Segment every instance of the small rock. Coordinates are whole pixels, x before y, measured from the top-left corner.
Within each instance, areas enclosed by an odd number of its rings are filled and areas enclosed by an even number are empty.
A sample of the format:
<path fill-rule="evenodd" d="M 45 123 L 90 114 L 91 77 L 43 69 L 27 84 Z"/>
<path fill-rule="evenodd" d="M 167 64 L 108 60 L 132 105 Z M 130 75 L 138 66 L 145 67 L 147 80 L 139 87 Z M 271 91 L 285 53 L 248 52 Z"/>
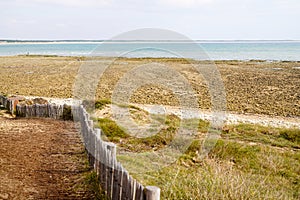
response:
<path fill-rule="evenodd" d="M 9 198 L 9 194 L 0 194 L 0 199 L 1 199 L 5 200 Z"/>

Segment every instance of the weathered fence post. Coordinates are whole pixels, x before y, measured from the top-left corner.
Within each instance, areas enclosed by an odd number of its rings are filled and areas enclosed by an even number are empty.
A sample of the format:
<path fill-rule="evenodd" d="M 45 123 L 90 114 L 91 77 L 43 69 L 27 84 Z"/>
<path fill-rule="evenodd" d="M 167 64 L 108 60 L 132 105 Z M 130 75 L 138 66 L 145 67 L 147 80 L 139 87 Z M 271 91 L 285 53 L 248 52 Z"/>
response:
<path fill-rule="evenodd" d="M 121 192 L 120 194 L 121 184 L 122 170 L 119 163 L 117 161 L 114 166 L 114 170 L 113 175 L 114 179 L 113 186 L 113 192 L 112 199 L 121 199 Z"/>
<path fill-rule="evenodd" d="M 103 174 L 104 172 L 103 176 L 104 175 L 103 179 L 104 189 L 107 193 L 108 189 L 108 166 L 107 168 L 108 162 L 108 158 L 109 160 L 108 154 L 107 145 L 105 141 L 103 144 L 103 158 L 102 156 L 103 161 L 102 159 L 103 165 Z"/>
<path fill-rule="evenodd" d="M 143 200 L 144 199 L 144 195 L 143 190 L 144 192 L 144 187 L 138 182 L 136 182 L 136 191 L 135 200 Z"/>
<path fill-rule="evenodd" d="M 111 200 L 112 199 L 113 193 L 114 175 L 114 166 L 116 158 L 116 145 L 113 143 L 109 143 L 107 144 L 108 154 L 108 164 L 107 162 L 108 171 L 109 175 L 108 173 L 108 196 Z"/>
<path fill-rule="evenodd" d="M 159 200 L 160 198 L 160 188 L 159 188 L 155 186 L 146 186 L 145 191 L 145 196 L 146 200 Z"/>
<path fill-rule="evenodd" d="M 100 147 L 99 149 L 101 137 L 101 133 L 100 129 L 96 128 L 95 129 L 95 149 L 94 153 L 95 159 L 94 168 L 98 176 L 99 176 L 99 172 L 100 164 L 99 162 L 101 158 L 100 157 L 100 151 L 99 153 Z"/>
<path fill-rule="evenodd" d="M 105 179 L 105 170 L 104 166 L 105 168 L 104 160 L 105 154 L 104 149 L 104 145 L 102 140 L 101 139 L 99 147 L 100 151 L 99 154 L 100 152 L 99 158 L 100 156 L 99 164 L 100 162 L 100 167 L 99 172 L 100 170 L 100 175 L 99 180 L 100 178 L 100 184 L 102 188 L 103 189 L 105 185 L 104 181 Z"/>
<path fill-rule="evenodd" d="M 128 186 L 129 182 L 128 184 L 129 179 L 129 175 L 127 171 L 123 168 L 122 179 L 122 199 L 129 199 L 128 192 Z"/>
<path fill-rule="evenodd" d="M 90 129 L 89 144 L 90 145 L 89 149 L 90 153 L 89 151 L 90 157 L 90 165 L 94 170 L 95 168 L 95 152 L 96 138 L 96 134 L 93 128 Z"/>

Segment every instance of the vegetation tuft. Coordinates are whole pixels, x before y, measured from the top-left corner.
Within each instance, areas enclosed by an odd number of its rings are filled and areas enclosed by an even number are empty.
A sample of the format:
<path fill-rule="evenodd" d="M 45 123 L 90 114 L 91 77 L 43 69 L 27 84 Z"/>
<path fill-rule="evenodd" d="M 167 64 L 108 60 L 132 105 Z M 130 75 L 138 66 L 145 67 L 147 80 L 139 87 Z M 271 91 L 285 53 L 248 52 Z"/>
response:
<path fill-rule="evenodd" d="M 158 134 L 143 138 L 137 138 L 128 134 L 126 129 L 119 127 L 112 119 L 97 119 L 97 124 L 103 131 L 109 140 L 118 144 L 122 151 L 140 152 L 155 151 L 162 148 L 171 143 L 180 125 L 186 129 L 190 130 L 196 127 L 198 132 L 191 144 L 178 160 L 171 165 L 156 171 L 150 171 L 142 174 L 135 171 L 129 171 L 135 178 L 145 185 L 156 185 L 162 189 L 162 199 L 299 199 L 300 183 L 300 166 L 299 162 L 300 158 L 300 146 L 299 141 L 300 133 L 299 129 L 276 128 L 250 124 L 244 124 L 226 125 L 220 132 L 220 139 L 210 141 L 214 146 L 207 157 L 201 158 L 199 156 L 206 134 L 212 130 L 208 121 L 196 119 L 180 120 L 176 115 L 169 115 L 164 122 L 164 126 Z M 130 108 L 131 118 L 140 120 L 148 114 L 134 107 Z M 163 122 L 162 116 L 155 116 L 159 121 Z M 130 158 L 126 159 L 123 154 L 122 160 L 130 162 Z M 135 160 L 134 163 L 143 163 L 143 160 Z"/>
<path fill-rule="evenodd" d="M 108 99 L 100 99 L 102 100 L 97 100 L 95 103 L 95 109 L 103 109 L 105 105 L 110 104 L 111 104 L 111 101 Z"/>
<path fill-rule="evenodd" d="M 92 171 L 87 174 L 85 178 L 85 183 L 88 187 L 89 190 L 93 193 L 94 197 L 95 200 L 107 200 L 110 199 L 106 196 L 104 191 L 99 187 L 100 183 L 97 177 L 97 176 L 96 172 Z"/>
<path fill-rule="evenodd" d="M 290 128 L 291 129 L 283 128 L 268 127 L 264 126 L 251 124 L 240 124 L 236 125 L 229 125 L 223 128 L 223 132 L 222 137 L 233 140 L 238 140 L 246 142 L 251 142 L 263 144 L 280 147 L 291 147 L 296 149 L 300 149 L 300 129 Z"/>
<path fill-rule="evenodd" d="M 115 121 L 112 120 L 107 118 L 102 118 L 104 119 L 98 119 L 99 125 L 99 126 L 102 130 L 107 138 L 112 142 L 120 142 L 121 139 L 125 139 L 131 137 L 126 132 L 117 125 Z"/>
<path fill-rule="evenodd" d="M 300 183 L 300 161 L 299 143 L 300 129 L 286 129 L 247 124 L 228 125 L 223 128 L 221 138 L 217 140 L 214 148 L 209 152 L 208 157 L 199 159 L 199 154 L 204 138 L 200 136 L 209 131 L 209 123 L 202 120 L 193 119 L 185 120 L 182 124 L 186 129 L 197 125 L 199 133 L 186 151 L 176 163 L 156 171 L 147 172 L 146 174 L 135 173 L 135 171 L 130 172 L 134 177 L 145 185 L 156 185 L 162 189 L 162 199 L 299 199 Z M 139 152 L 162 148 L 171 141 L 179 125 L 179 119 L 174 116 L 168 116 L 166 123 L 167 127 L 156 135 L 146 138 L 133 138 L 120 128 L 113 121 L 106 119 L 99 119 L 99 123 L 102 128 L 111 130 L 113 126 L 114 133 L 106 132 L 108 137 L 114 139 L 116 134 L 122 142 L 118 141 L 120 147 L 130 151 Z"/>
<path fill-rule="evenodd" d="M 161 129 L 157 134 L 144 138 L 140 138 L 134 137 L 125 132 L 125 130 L 118 126 L 113 120 L 105 118 L 103 119 L 98 119 L 99 124 L 98 125 L 102 130 L 109 141 L 114 142 L 119 144 L 119 146 L 129 151 L 137 152 L 141 152 L 154 149 L 155 150 L 159 149 L 166 145 L 170 144 L 179 126 L 180 120 L 177 116 L 173 115 L 168 115 L 165 122 L 166 126 Z"/>

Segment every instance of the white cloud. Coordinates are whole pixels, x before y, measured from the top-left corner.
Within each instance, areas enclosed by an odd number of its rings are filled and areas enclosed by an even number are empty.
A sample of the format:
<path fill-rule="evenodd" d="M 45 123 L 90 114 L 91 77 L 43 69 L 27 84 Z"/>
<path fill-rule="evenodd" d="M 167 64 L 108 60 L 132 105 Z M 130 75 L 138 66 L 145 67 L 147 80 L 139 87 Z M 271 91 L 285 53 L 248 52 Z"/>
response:
<path fill-rule="evenodd" d="M 300 31 L 298 24 L 300 17 L 300 0 L 267 0 L 263 1 L 259 0 L 154 0 L 150 1 L 142 0 L 0 0 L 0 38 L 51 38 L 55 39 L 60 38 L 88 39 L 92 38 L 96 39 L 109 38 L 118 33 L 134 29 L 148 27 L 165 28 L 186 34 L 195 39 L 288 39 L 299 39 Z"/>
<path fill-rule="evenodd" d="M 170 5 L 168 6 L 184 7 L 190 7 L 195 6 L 208 4 L 213 2 L 215 0 L 158 0 L 161 4 Z"/>
<path fill-rule="evenodd" d="M 112 0 L 16 0 L 16 2 L 25 3 L 28 5 L 28 4 L 37 5 L 45 4 L 52 5 L 50 4 L 58 5 L 76 7 L 86 7 L 99 6 L 103 6 L 111 4 L 114 1 Z"/>
<path fill-rule="evenodd" d="M 9 19 L 8 22 L 12 24 L 35 24 L 36 22 L 36 20 L 30 20 L 20 19 L 22 20 L 13 18 L 11 19 Z"/>
<path fill-rule="evenodd" d="M 58 23 L 54 25 L 58 27 L 60 28 L 62 28 L 66 27 L 66 24 L 62 23 Z"/>

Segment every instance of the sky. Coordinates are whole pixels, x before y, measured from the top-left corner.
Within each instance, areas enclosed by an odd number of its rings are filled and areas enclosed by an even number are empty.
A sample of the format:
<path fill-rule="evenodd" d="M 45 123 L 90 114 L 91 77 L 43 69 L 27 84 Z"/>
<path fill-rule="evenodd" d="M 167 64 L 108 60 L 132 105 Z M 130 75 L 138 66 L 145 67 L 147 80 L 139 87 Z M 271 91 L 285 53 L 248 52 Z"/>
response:
<path fill-rule="evenodd" d="M 180 33 L 194 40 L 300 40 L 300 27 L 299 23 L 300 15 L 300 0 L 0 0 L 0 39 L 28 39 L 41 40 L 46 39 L 51 40 L 71 40 L 78 39 L 93 40 L 109 39 L 124 32 L 142 28 L 153 28 L 166 29 Z"/>

